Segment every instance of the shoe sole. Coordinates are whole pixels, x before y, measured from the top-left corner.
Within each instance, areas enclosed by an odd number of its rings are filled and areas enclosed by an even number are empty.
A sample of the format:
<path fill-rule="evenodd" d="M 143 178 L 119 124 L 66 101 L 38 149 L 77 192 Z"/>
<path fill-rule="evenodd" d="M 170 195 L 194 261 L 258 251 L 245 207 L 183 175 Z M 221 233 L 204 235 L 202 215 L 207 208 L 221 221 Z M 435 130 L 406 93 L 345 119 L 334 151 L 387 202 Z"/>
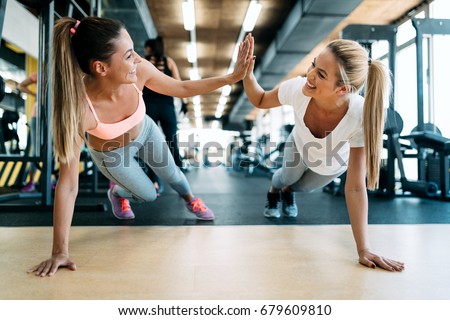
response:
<path fill-rule="evenodd" d="M 215 217 L 209 218 L 203 218 L 198 216 L 194 213 L 188 209 L 187 209 L 189 213 L 195 215 L 198 220 L 207 221 L 211 221 L 215 219 Z"/>
<path fill-rule="evenodd" d="M 264 212 L 264 216 L 268 218 L 280 218 L 281 216 L 281 214 L 277 215 L 271 215 Z"/>
<path fill-rule="evenodd" d="M 298 214 L 292 215 L 288 215 L 290 214 L 283 213 L 284 217 L 289 218 L 295 218 L 299 215 Z"/>
<path fill-rule="evenodd" d="M 108 190 L 107 195 L 109 200 L 111 204 L 113 216 L 114 215 L 117 219 L 122 220 L 131 220 L 135 218 L 135 216 L 128 218 L 121 217 L 117 215 L 116 214 L 114 211 L 113 201 L 111 199 L 110 190 Z"/>
<path fill-rule="evenodd" d="M 216 218 L 212 217 L 214 218 L 203 218 L 196 216 L 197 220 L 208 221 L 212 221 Z"/>

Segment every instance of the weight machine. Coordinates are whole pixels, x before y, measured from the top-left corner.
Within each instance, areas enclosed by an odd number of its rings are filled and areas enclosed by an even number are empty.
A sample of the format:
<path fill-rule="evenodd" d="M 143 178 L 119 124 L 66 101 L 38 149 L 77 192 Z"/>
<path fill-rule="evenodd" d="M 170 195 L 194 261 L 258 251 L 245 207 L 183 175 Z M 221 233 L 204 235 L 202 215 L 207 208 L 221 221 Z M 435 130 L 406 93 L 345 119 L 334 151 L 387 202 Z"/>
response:
<path fill-rule="evenodd" d="M 439 184 L 440 193 L 440 197 L 445 200 L 450 200 L 449 190 L 450 186 L 450 171 L 449 167 L 450 157 L 450 139 L 443 137 L 435 131 L 429 130 L 424 122 L 424 91 L 423 86 L 424 82 L 423 75 L 423 38 L 427 35 L 450 35 L 450 19 L 412 19 L 412 23 L 416 31 L 417 77 L 417 104 L 418 118 L 417 131 L 401 138 L 410 140 L 416 144 L 418 149 L 418 175 L 419 179 L 426 179 L 430 169 L 433 165 L 432 161 L 425 151 L 425 149 L 431 149 L 438 157 L 438 173 L 435 182 Z"/>

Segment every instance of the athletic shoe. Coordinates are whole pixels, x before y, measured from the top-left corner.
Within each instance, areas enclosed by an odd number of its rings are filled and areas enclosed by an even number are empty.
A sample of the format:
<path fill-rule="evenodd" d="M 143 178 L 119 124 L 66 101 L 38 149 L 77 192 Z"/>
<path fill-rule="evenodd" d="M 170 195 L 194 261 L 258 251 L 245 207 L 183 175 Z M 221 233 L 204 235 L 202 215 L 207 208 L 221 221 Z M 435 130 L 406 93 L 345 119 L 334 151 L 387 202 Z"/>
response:
<path fill-rule="evenodd" d="M 280 198 L 280 194 L 278 193 L 272 193 L 268 192 L 267 194 L 266 203 L 264 211 L 264 216 L 270 218 L 278 218 L 281 216 L 279 208 Z"/>
<path fill-rule="evenodd" d="M 295 193 L 289 192 L 283 192 L 282 190 L 281 195 L 281 206 L 284 216 L 291 218 L 293 218 L 297 217 L 298 213 L 298 209 L 295 200 Z"/>
<path fill-rule="evenodd" d="M 110 188 L 107 192 L 108 197 L 112 207 L 112 211 L 115 217 L 122 220 L 128 220 L 133 219 L 136 217 L 131 209 L 130 204 L 128 199 L 122 198 L 115 195 L 112 188 Z"/>
<path fill-rule="evenodd" d="M 201 199 L 197 197 L 196 197 L 191 201 L 185 204 L 188 210 L 196 215 L 198 219 L 203 220 L 213 220 L 215 217 L 213 211 L 207 207 Z"/>
<path fill-rule="evenodd" d="M 29 182 L 22 188 L 21 187 L 21 192 L 27 193 L 35 191 L 35 186 L 34 182 L 31 181 Z"/>
<path fill-rule="evenodd" d="M 154 182 L 154 186 L 156 193 L 157 197 L 160 197 L 161 193 L 160 192 L 160 187 L 158 183 L 156 182 Z"/>

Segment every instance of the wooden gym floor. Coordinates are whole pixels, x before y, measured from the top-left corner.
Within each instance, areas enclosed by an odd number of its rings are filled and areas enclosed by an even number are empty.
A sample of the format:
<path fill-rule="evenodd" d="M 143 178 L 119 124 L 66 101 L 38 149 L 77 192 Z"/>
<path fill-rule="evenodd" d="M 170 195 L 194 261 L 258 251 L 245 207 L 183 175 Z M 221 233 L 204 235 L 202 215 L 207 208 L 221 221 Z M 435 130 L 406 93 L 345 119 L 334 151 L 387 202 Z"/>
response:
<path fill-rule="evenodd" d="M 0 284 L 0 299 L 5 300 L 82 300 L 87 299 L 136 300 L 143 299 L 162 300 L 271 299 L 378 300 L 450 300 L 450 256 L 447 251 L 450 240 L 450 206 L 448 202 L 410 197 L 403 197 L 387 200 L 370 197 L 369 231 L 374 252 L 406 263 L 406 270 L 401 273 L 393 273 L 377 269 L 373 270 L 359 265 L 343 198 L 320 192 L 297 196 L 300 214 L 296 219 L 265 219 L 261 212 L 269 180 L 263 177 L 244 177 L 218 169 L 193 171 L 186 174 L 193 190 L 215 210 L 217 219 L 213 222 L 198 222 L 184 210 L 181 199 L 170 190 L 166 190 L 155 203 L 132 206 L 137 216 L 133 222 L 123 222 L 113 218 L 111 212 L 76 212 L 71 233 L 71 257 L 77 263 L 78 271 L 60 270 L 54 277 L 41 278 L 25 273 L 27 269 L 49 257 L 52 239 L 51 212 L 15 212 L 3 210 L 0 216 Z M 79 196 L 81 202 L 91 202 L 93 197 Z M 106 197 L 102 192 L 97 200 L 105 201 Z"/>
<path fill-rule="evenodd" d="M 450 299 L 449 255 L 445 248 L 450 232 L 450 225 L 383 225 L 369 226 L 373 247 L 378 253 L 406 262 L 406 270 L 401 273 L 392 273 L 378 269 L 372 270 L 358 264 L 349 226 L 326 225 L 322 226 L 212 226 L 142 227 L 76 227 L 72 228 L 71 245 L 72 258 L 77 264 L 78 270 L 74 272 L 64 269 L 52 277 L 41 278 L 25 272 L 28 268 L 48 257 L 51 249 L 51 227 L 0 228 L 0 254 L 3 258 L 0 267 L 1 299 L 18 299 L 35 300 L 60 299 L 157 300 L 260 299 L 281 300 L 400 299 Z"/>

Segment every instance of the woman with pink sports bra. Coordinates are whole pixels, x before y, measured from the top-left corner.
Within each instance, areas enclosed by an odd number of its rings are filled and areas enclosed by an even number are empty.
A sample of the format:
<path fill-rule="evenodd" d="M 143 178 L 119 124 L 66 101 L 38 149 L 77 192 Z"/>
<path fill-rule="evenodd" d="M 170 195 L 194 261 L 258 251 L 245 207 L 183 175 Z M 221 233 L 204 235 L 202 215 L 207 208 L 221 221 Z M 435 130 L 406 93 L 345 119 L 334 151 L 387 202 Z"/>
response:
<path fill-rule="evenodd" d="M 53 47 L 53 117 L 52 121 L 55 157 L 60 161 L 60 173 L 55 192 L 53 245 L 51 257 L 30 269 L 36 276 L 52 276 L 61 266 L 75 271 L 77 265 L 69 259 L 69 234 L 79 182 L 79 162 L 82 145 L 86 142 L 93 160 L 101 172 L 112 182 L 108 194 L 115 216 L 120 213 L 122 218 L 131 218 L 124 213 L 129 205 L 128 200 L 151 201 L 156 199 L 155 187 L 135 159 L 135 155 L 145 162 L 186 201 L 186 208 L 199 219 L 214 220 L 214 214 L 199 198 L 194 196 L 184 175 L 174 161 L 160 129 L 146 114 L 142 93 L 144 86 L 161 93 L 182 98 L 202 94 L 243 79 L 252 58 L 249 54 L 249 43 L 246 39 L 241 45 L 234 72 L 223 76 L 193 81 L 179 81 L 165 75 L 134 51 L 132 39 L 121 22 L 105 18 L 87 17 L 80 21 L 65 17 L 55 21 Z"/>

